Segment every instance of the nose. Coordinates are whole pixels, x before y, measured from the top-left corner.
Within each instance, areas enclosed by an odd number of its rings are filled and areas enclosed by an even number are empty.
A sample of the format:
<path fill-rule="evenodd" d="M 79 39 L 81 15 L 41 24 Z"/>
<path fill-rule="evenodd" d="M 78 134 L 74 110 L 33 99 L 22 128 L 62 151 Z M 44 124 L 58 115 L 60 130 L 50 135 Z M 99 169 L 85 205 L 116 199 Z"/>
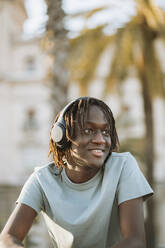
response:
<path fill-rule="evenodd" d="M 101 131 L 102 130 L 97 130 L 94 134 L 92 140 L 93 143 L 102 144 L 106 143 L 105 142 L 105 140 Z"/>

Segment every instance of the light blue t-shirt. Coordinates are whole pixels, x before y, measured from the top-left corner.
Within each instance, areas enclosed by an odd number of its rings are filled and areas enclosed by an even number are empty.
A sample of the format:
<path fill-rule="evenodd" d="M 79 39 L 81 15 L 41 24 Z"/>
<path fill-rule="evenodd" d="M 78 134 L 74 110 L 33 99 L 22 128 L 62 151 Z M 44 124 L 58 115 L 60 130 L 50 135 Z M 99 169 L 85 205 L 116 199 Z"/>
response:
<path fill-rule="evenodd" d="M 146 198 L 154 193 L 140 170 L 134 157 L 129 153 L 115 153 L 113 152 L 107 161 L 104 169 L 100 169 L 98 173 L 91 179 L 86 182 L 78 184 L 71 182 L 67 176 L 64 168 L 60 176 L 57 172 L 57 170 L 53 163 L 47 165 L 39 168 L 33 173 L 25 184 L 17 201 L 25 204 L 31 207 L 38 213 L 42 211 L 44 217 L 53 243 L 53 247 L 62 248 L 108 248 L 119 241 L 121 238 L 119 221 L 118 206 L 122 202 L 140 197 Z"/>

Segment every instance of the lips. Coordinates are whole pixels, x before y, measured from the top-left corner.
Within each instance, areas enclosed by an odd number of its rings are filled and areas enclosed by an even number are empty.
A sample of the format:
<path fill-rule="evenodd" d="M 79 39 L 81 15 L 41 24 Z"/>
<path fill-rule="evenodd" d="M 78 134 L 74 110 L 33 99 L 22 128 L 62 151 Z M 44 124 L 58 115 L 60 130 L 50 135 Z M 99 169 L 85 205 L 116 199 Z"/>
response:
<path fill-rule="evenodd" d="M 93 155 L 97 157 L 102 157 L 104 154 L 104 150 L 102 149 L 97 148 L 93 149 L 89 149 L 89 150 L 91 153 Z"/>

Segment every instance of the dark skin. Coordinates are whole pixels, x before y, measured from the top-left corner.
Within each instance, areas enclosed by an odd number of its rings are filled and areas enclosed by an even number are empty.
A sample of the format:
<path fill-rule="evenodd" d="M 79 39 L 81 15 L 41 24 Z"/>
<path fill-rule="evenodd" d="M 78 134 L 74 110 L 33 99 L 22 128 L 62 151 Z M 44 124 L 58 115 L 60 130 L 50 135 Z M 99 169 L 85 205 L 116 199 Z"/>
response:
<path fill-rule="evenodd" d="M 82 183 L 88 180 L 94 176 L 103 165 L 105 160 L 109 154 L 110 150 L 111 141 L 110 134 L 110 128 L 104 114 L 100 108 L 96 106 L 91 106 L 89 112 L 85 126 L 82 131 L 77 125 L 76 130 L 76 137 L 71 147 L 70 152 L 70 156 L 67 157 L 67 161 L 68 165 L 66 169 L 66 172 L 71 181 L 78 183 Z"/>
<path fill-rule="evenodd" d="M 104 162 L 109 152 L 111 141 L 110 135 L 107 135 L 107 131 L 109 127 L 106 119 L 102 111 L 99 107 L 95 106 L 91 106 L 90 109 L 89 114 L 84 132 L 80 132 L 77 126 L 77 137 L 72 145 L 70 155 L 68 159 L 68 165 L 66 169 L 66 172 L 71 181 L 77 183 L 81 183 L 86 181 L 93 177 L 103 165 Z M 143 198 L 137 198 L 132 200 L 126 201 L 119 205 L 120 227 L 123 239 L 112 247 L 110 248 L 145 248 L 145 234 L 144 227 L 143 204 Z M 17 248 L 22 247 L 22 242 L 29 230 L 37 214 L 35 210 L 28 206 L 20 203 L 19 202 L 8 221 L 1 235 L 0 247 L 3 248 L 11 247 L 12 248 Z"/>

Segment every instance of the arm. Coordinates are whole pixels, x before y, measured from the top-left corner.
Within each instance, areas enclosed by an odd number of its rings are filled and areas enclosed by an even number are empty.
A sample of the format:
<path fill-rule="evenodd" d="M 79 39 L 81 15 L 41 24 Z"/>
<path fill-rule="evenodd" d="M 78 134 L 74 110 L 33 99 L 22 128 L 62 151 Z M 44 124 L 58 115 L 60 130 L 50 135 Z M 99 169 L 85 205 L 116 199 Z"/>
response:
<path fill-rule="evenodd" d="M 110 248 L 146 248 L 145 239 L 144 221 L 143 208 L 143 199 L 141 198 L 137 198 L 135 199 L 126 201 L 120 204 L 119 206 L 120 226 L 121 232 L 123 239 L 118 243 L 112 247 Z"/>
<path fill-rule="evenodd" d="M 18 203 L 16 207 L 11 215 L 4 228 L 0 236 L 0 248 L 19 248 L 23 247 L 23 246 L 22 242 L 29 230 L 32 224 L 35 217 L 36 217 L 37 213 L 35 210 L 28 206 L 24 204 Z"/>

